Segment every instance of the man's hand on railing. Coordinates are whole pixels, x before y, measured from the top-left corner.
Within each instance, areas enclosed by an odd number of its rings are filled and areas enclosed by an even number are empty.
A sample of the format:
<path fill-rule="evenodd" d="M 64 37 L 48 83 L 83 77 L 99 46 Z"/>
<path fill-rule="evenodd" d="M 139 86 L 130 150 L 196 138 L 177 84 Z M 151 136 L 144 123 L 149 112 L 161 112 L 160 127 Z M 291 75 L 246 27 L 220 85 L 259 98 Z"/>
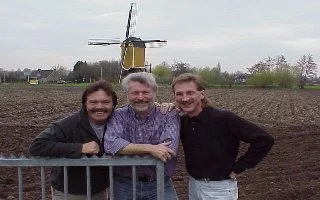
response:
<path fill-rule="evenodd" d="M 95 154 L 99 153 L 100 148 L 98 144 L 94 141 L 90 141 L 92 142 L 85 143 L 82 145 L 82 149 L 81 153 L 88 154 Z"/>
<path fill-rule="evenodd" d="M 152 155 L 157 158 L 163 161 L 163 162 L 167 162 L 169 160 L 174 156 L 175 156 L 175 152 L 171 149 L 168 146 L 172 143 L 170 142 L 165 142 L 157 145 L 153 145 L 151 151 L 150 150 L 151 155 Z"/>

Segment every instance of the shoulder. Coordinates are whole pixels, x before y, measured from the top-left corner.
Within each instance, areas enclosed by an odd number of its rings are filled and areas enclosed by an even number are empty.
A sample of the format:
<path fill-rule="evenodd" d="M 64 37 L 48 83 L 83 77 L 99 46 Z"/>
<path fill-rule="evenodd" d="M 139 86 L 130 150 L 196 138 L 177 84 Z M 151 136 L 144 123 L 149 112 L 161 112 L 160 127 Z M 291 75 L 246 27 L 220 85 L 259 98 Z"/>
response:
<path fill-rule="evenodd" d="M 209 107 L 208 110 L 210 114 L 214 116 L 225 117 L 236 116 L 236 114 L 230 111 L 231 110 L 217 108 Z"/>
<path fill-rule="evenodd" d="M 122 113 L 127 112 L 129 108 L 128 105 L 125 105 L 125 106 L 117 108 L 114 110 L 114 113 Z"/>
<path fill-rule="evenodd" d="M 75 124 L 79 122 L 81 118 L 81 114 L 80 111 L 78 111 L 70 115 L 55 122 L 54 121 L 54 125 L 61 126 L 70 126 L 71 124 Z"/>
<path fill-rule="evenodd" d="M 203 117 L 206 118 L 215 121 L 219 121 L 226 122 L 240 117 L 236 115 L 236 114 L 230 111 L 225 109 L 221 109 L 212 107 L 207 107 L 204 109 L 204 113 L 202 119 Z"/>
<path fill-rule="evenodd" d="M 127 115 L 128 111 L 129 113 L 129 109 L 128 105 L 125 105 L 125 106 L 117 108 L 113 111 L 112 115 L 119 116 Z"/>

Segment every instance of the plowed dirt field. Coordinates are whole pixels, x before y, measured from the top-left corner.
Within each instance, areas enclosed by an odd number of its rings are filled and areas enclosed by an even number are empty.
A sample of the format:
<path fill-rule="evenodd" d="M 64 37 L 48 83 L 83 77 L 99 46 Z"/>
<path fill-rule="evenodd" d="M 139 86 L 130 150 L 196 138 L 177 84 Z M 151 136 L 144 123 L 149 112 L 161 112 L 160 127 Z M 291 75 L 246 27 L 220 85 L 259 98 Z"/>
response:
<path fill-rule="evenodd" d="M 238 180 L 239 194 L 239 200 L 266 200 L 289 199 L 299 200 L 309 199 L 316 200 L 320 199 L 320 91 L 279 90 L 249 89 L 207 89 L 207 94 L 213 101 L 216 107 L 228 109 L 249 120 L 261 126 L 275 138 L 275 144 L 269 155 L 254 169 L 242 173 Z M 7 156 L 12 153 L 18 156 L 22 154 L 29 156 L 28 147 L 33 138 L 54 121 L 64 117 L 78 110 L 80 106 L 81 95 L 84 88 L 60 86 L 0 86 L 0 152 Z M 0 199 L 18 199 L 18 189 L 17 168 L 0 167 Z M 28 200 L 41 199 L 40 180 L 40 168 L 24 168 L 24 199 Z M 184 168 L 184 155 L 181 147 L 178 157 L 179 163 L 173 180 L 180 199 L 185 200 L 188 192 L 187 187 L 188 176 Z M 169 86 L 160 86 L 157 99 L 160 102 L 167 102 L 172 100 L 172 93 Z M 116 86 L 121 105 L 125 103 L 126 99 L 120 88 Z M 242 144 L 241 152 L 246 151 L 247 145 Z M 46 192 L 50 196 L 49 188 Z"/>

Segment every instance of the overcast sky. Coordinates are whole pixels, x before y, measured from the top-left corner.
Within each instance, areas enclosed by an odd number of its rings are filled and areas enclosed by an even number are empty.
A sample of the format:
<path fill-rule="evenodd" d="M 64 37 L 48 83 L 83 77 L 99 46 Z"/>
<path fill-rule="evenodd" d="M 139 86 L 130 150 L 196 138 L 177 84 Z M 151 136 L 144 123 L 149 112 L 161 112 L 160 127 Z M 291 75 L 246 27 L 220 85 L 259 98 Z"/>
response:
<path fill-rule="evenodd" d="M 146 50 L 146 60 L 151 62 L 153 66 L 165 61 L 171 64 L 175 61 L 187 62 L 192 66 L 215 66 L 220 61 L 223 71 L 234 72 L 238 70 L 242 71 L 269 56 L 274 57 L 280 54 L 284 55 L 289 63 L 296 63 L 300 57 L 306 54 L 313 54 L 316 62 L 320 66 L 320 0 L 227 0 L 223 1 L 207 0 L 188 1 L 175 0 L 148 1 L 135 1 L 138 5 L 136 36 L 146 39 L 168 39 L 168 45 L 164 48 L 154 48 Z M 6 70 L 30 68 L 35 69 L 39 68 L 48 69 L 59 64 L 71 69 L 77 61 L 96 62 L 102 60 L 118 60 L 120 53 L 119 45 L 105 46 L 87 46 L 88 38 L 115 38 L 124 39 L 130 1 L 123 0 L 22 0 L 0 0 L 0 67 Z"/>

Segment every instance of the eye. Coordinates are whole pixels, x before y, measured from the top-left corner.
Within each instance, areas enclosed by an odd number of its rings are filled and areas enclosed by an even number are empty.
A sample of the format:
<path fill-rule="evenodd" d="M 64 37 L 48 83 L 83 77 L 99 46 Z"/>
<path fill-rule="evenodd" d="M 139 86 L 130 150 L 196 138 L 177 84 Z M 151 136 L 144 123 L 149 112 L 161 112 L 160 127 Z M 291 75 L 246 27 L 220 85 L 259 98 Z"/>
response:
<path fill-rule="evenodd" d="M 196 92 L 193 91 L 189 91 L 188 90 L 187 95 L 191 96 Z"/>
<path fill-rule="evenodd" d="M 89 105 L 90 103 L 92 105 L 97 103 L 97 101 L 89 101 Z"/>
<path fill-rule="evenodd" d="M 107 105 L 111 103 L 110 101 L 103 101 L 102 103 Z"/>

